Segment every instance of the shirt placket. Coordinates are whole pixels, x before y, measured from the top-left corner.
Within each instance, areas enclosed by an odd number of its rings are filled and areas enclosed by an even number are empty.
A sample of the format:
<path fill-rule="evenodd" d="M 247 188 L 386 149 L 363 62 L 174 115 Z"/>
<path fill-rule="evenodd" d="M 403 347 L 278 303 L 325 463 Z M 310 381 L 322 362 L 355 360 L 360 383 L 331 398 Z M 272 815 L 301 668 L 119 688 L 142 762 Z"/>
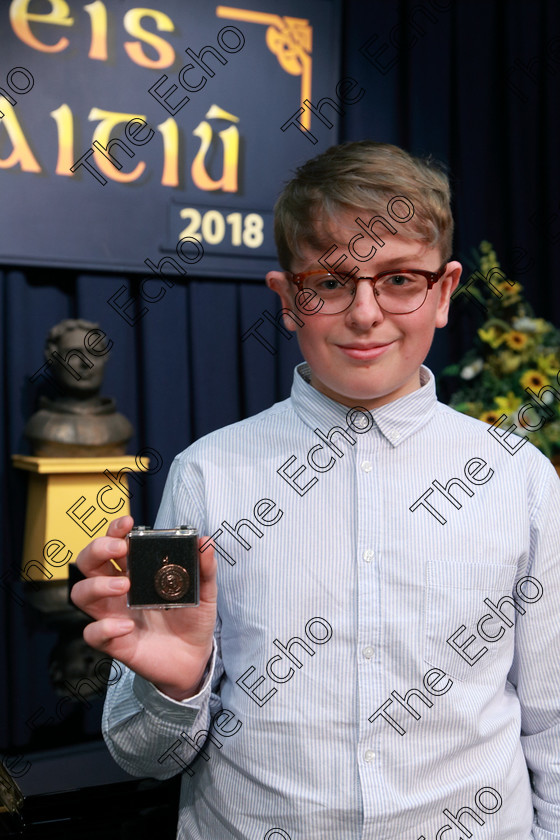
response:
<path fill-rule="evenodd" d="M 362 840 L 378 838 L 381 825 L 378 815 L 386 812 L 385 804 L 386 798 L 382 759 L 377 737 L 368 717 L 375 708 L 376 698 L 383 696 L 385 684 L 381 628 L 382 594 L 378 558 L 382 543 L 381 503 L 382 483 L 378 454 L 386 443 L 376 425 L 367 434 L 358 437 L 354 455 L 354 465 L 356 485 L 356 612 L 357 618 L 355 655 L 357 660 L 357 729 L 358 737 L 356 753 L 364 816 Z"/>

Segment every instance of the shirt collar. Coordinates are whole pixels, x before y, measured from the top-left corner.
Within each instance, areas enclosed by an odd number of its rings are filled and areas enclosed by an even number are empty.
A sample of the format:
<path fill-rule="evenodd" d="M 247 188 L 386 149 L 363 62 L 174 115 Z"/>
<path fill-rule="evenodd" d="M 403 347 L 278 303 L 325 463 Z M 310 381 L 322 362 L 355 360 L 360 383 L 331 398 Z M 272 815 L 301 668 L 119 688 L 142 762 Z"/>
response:
<path fill-rule="evenodd" d="M 426 424 L 431 418 L 436 408 L 437 400 L 434 374 L 423 364 L 420 368 L 420 377 L 421 387 L 413 392 L 371 411 L 374 422 L 373 430 L 378 430 L 395 448 Z M 291 397 L 296 413 L 304 423 L 312 429 L 319 427 L 324 433 L 336 425 L 346 428 L 355 416 L 351 415 L 347 416 L 351 409 L 331 399 L 314 388 L 310 383 L 311 369 L 307 363 L 301 363 L 295 367 Z M 349 431 L 353 430 L 350 423 Z"/>

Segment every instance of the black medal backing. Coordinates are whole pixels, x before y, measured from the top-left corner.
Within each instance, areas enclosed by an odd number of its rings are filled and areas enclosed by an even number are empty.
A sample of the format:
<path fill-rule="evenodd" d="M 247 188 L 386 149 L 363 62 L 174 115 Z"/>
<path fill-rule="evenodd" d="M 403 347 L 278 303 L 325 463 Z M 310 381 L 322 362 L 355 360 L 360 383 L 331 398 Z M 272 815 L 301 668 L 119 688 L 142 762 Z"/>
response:
<path fill-rule="evenodd" d="M 195 529 L 185 526 L 176 529 L 160 530 L 152 530 L 143 526 L 139 526 L 129 533 L 128 571 L 131 583 L 128 598 L 128 606 L 132 608 L 156 609 L 199 605 L 198 533 Z"/>

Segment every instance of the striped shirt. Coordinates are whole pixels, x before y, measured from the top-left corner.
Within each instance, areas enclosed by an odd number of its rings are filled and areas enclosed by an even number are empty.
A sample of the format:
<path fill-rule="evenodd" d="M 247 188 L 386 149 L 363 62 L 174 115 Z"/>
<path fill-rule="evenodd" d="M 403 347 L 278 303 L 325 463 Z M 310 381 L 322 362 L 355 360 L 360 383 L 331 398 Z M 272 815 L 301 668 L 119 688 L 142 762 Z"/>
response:
<path fill-rule="evenodd" d="M 476 840 L 560 840 L 560 566 L 559 562 L 560 482 L 550 462 L 529 442 L 461 414 L 437 401 L 433 374 L 423 365 L 420 389 L 370 412 L 346 408 L 309 385 L 309 367 L 298 365 L 290 398 L 248 419 L 207 435 L 174 459 L 155 526 L 164 529 L 190 523 L 216 541 L 218 557 L 218 613 L 213 656 L 199 694 L 184 702 L 173 701 L 130 670 L 108 691 L 102 727 L 114 759 L 131 774 L 165 778 L 183 772 L 178 837 L 193 840 L 419 840 L 472 838 Z"/>

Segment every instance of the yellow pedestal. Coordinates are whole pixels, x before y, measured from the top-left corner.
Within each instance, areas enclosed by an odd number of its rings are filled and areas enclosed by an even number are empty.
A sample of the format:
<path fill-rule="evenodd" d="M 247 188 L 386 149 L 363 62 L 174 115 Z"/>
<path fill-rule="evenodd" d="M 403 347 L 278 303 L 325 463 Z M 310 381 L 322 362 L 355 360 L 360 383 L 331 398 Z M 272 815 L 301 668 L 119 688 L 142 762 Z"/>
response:
<path fill-rule="evenodd" d="M 74 562 L 79 552 L 95 537 L 104 535 L 110 521 L 130 513 L 129 492 L 126 472 L 118 474 L 124 468 L 133 472 L 144 472 L 147 467 L 139 467 L 136 459 L 130 455 L 90 458 L 62 458 L 12 455 L 14 466 L 30 473 L 25 532 L 22 577 L 26 581 L 54 581 L 68 579 L 68 562 Z M 112 473 L 114 481 L 105 474 L 106 469 Z M 143 458 L 143 465 L 149 459 Z"/>

